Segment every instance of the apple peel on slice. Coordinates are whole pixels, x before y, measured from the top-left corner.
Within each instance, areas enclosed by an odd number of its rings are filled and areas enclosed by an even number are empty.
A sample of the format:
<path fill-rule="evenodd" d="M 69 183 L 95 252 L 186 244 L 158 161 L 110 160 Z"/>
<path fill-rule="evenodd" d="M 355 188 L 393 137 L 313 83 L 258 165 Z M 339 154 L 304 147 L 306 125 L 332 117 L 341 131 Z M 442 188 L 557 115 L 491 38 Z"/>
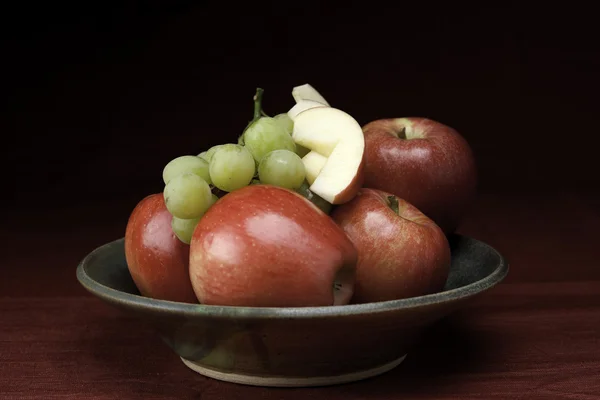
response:
<path fill-rule="evenodd" d="M 315 107 L 304 111 L 298 114 L 294 122 L 292 137 L 296 143 L 309 149 L 316 154 L 308 154 L 302 159 L 308 174 L 316 174 L 310 186 L 310 190 L 332 204 L 341 204 L 350 200 L 356 195 L 364 180 L 364 153 L 365 143 L 362 129 L 360 125 L 352 116 L 341 110 L 331 107 Z"/>

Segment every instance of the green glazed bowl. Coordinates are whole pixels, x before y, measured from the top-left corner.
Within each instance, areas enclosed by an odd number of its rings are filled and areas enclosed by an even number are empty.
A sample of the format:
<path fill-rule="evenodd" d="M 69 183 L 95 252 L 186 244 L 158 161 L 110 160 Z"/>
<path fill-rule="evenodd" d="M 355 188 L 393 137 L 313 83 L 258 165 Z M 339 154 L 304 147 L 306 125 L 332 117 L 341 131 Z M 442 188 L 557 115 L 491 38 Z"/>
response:
<path fill-rule="evenodd" d="M 435 294 L 392 301 L 341 306 L 294 308 L 255 308 L 197 305 L 151 299 L 140 295 L 129 273 L 124 254 L 124 239 L 119 239 L 97 248 L 84 258 L 77 268 L 77 279 L 92 294 L 126 312 L 132 313 L 154 330 L 189 368 L 201 374 L 215 379 L 247 385 L 299 387 L 332 385 L 355 381 L 378 375 L 390 370 L 401 363 L 423 329 L 459 308 L 470 300 L 501 282 L 508 273 L 508 264 L 502 255 L 485 243 L 465 236 L 454 235 L 449 238 L 452 246 L 452 266 L 444 291 Z"/>

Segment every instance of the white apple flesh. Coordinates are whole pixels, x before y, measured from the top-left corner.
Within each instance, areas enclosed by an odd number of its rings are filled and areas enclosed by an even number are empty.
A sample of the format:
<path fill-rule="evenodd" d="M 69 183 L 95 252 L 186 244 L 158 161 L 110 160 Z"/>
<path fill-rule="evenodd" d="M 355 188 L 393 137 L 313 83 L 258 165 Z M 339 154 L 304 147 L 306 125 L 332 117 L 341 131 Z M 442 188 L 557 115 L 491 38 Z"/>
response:
<path fill-rule="evenodd" d="M 327 157 L 324 156 L 315 151 L 309 151 L 302 159 L 305 169 L 307 182 L 312 185 L 321 171 L 325 165 L 327 161 Z"/>
<path fill-rule="evenodd" d="M 361 187 L 364 179 L 364 153 L 365 145 L 363 133 L 361 126 L 352 116 L 341 110 L 331 107 L 318 107 L 309 109 L 297 115 L 294 124 L 292 136 L 296 143 L 313 151 L 327 159 L 323 166 L 321 158 L 312 156 L 308 159 L 316 160 L 320 167 L 318 174 L 309 189 L 332 204 L 342 204 L 352 199 Z M 309 170 L 313 169 L 309 164 Z"/>
<path fill-rule="evenodd" d="M 311 100 L 301 100 L 295 104 L 287 113 L 290 119 L 294 121 L 299 114 L 309 109 L 320 107 L 328 107 L 327 105 Z"/>
<path fill-rule="evenodd" d="M 309 84 L 305 84 L 298 86 L 294 87 L 292 91 L 292 95 L 295 101 L 298 103 L 305 100 L 316 102 L 324 105 L 329 107 L 329 104 L 321 94 L 313 87 Z"/>

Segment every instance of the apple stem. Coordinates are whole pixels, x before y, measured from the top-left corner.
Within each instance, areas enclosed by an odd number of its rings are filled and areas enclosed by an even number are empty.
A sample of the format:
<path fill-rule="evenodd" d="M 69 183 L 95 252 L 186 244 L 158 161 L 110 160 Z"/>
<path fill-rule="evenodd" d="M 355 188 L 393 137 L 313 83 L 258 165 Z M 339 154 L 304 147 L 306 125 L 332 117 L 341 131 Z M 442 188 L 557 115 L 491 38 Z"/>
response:
<path fill-rule="evenodd" d="M 400 131 L 399 133 L 398 131 L 398 138 L 403 139 L 407 139 L 406 133 L 406 129 L 404 126 Z"/>
<path fill-rule="evenodd" d="M 395 196 L 392 195 L 387 197 L 389 203 L 389 207 L 398 215 L 399 215 L 399 204 L 398 200 L 396 196 Z"/>

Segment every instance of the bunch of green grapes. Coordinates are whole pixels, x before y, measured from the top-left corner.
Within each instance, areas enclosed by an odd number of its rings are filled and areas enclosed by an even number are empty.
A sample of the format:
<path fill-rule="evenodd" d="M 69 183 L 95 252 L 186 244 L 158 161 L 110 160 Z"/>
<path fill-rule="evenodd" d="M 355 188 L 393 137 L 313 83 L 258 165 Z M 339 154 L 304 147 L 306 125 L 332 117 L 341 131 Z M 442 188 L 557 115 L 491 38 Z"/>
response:
<path fill-rule="evenodd" d="M 164 195 L 166 206 L 172 216 L 172 230 L 182 242 L 189 244 L 195 228 L 202 217 L 219 198 L 215 193 L 225 194 L 252 184 L 269 184 L 296 191 L 314 203 L 325 212 L 329 212 L 331 205 L 311 192 L 306 181 L 306 172 L 301 158 L 308 150 L 296 145 L 292 138 L 293 122 L 285 112 L 269 118 L 261 109 L 262 89 L 258 89 L 255 98 L 255 109 L 254 118 L 240 136 L 237 144 L 229 143 L 215 145 L 197 155 L 183 155 L 169 161 L 163 169 Z"/>
<path fill-rule="evenodd" d="M 189 244 L 194 230 L 202 216 L 218 198 L 212 192 L 211 186 L 212 182 L 209 171 L 209 163 L 202 158 L 192 155 L 184 155 L 173 159 L 167 163 L 163 170 L 163 180 L 165 184 L 163 192 L 166 207 L 172 216 L 171 227 L 176 236 L 183 242 Z"/>

